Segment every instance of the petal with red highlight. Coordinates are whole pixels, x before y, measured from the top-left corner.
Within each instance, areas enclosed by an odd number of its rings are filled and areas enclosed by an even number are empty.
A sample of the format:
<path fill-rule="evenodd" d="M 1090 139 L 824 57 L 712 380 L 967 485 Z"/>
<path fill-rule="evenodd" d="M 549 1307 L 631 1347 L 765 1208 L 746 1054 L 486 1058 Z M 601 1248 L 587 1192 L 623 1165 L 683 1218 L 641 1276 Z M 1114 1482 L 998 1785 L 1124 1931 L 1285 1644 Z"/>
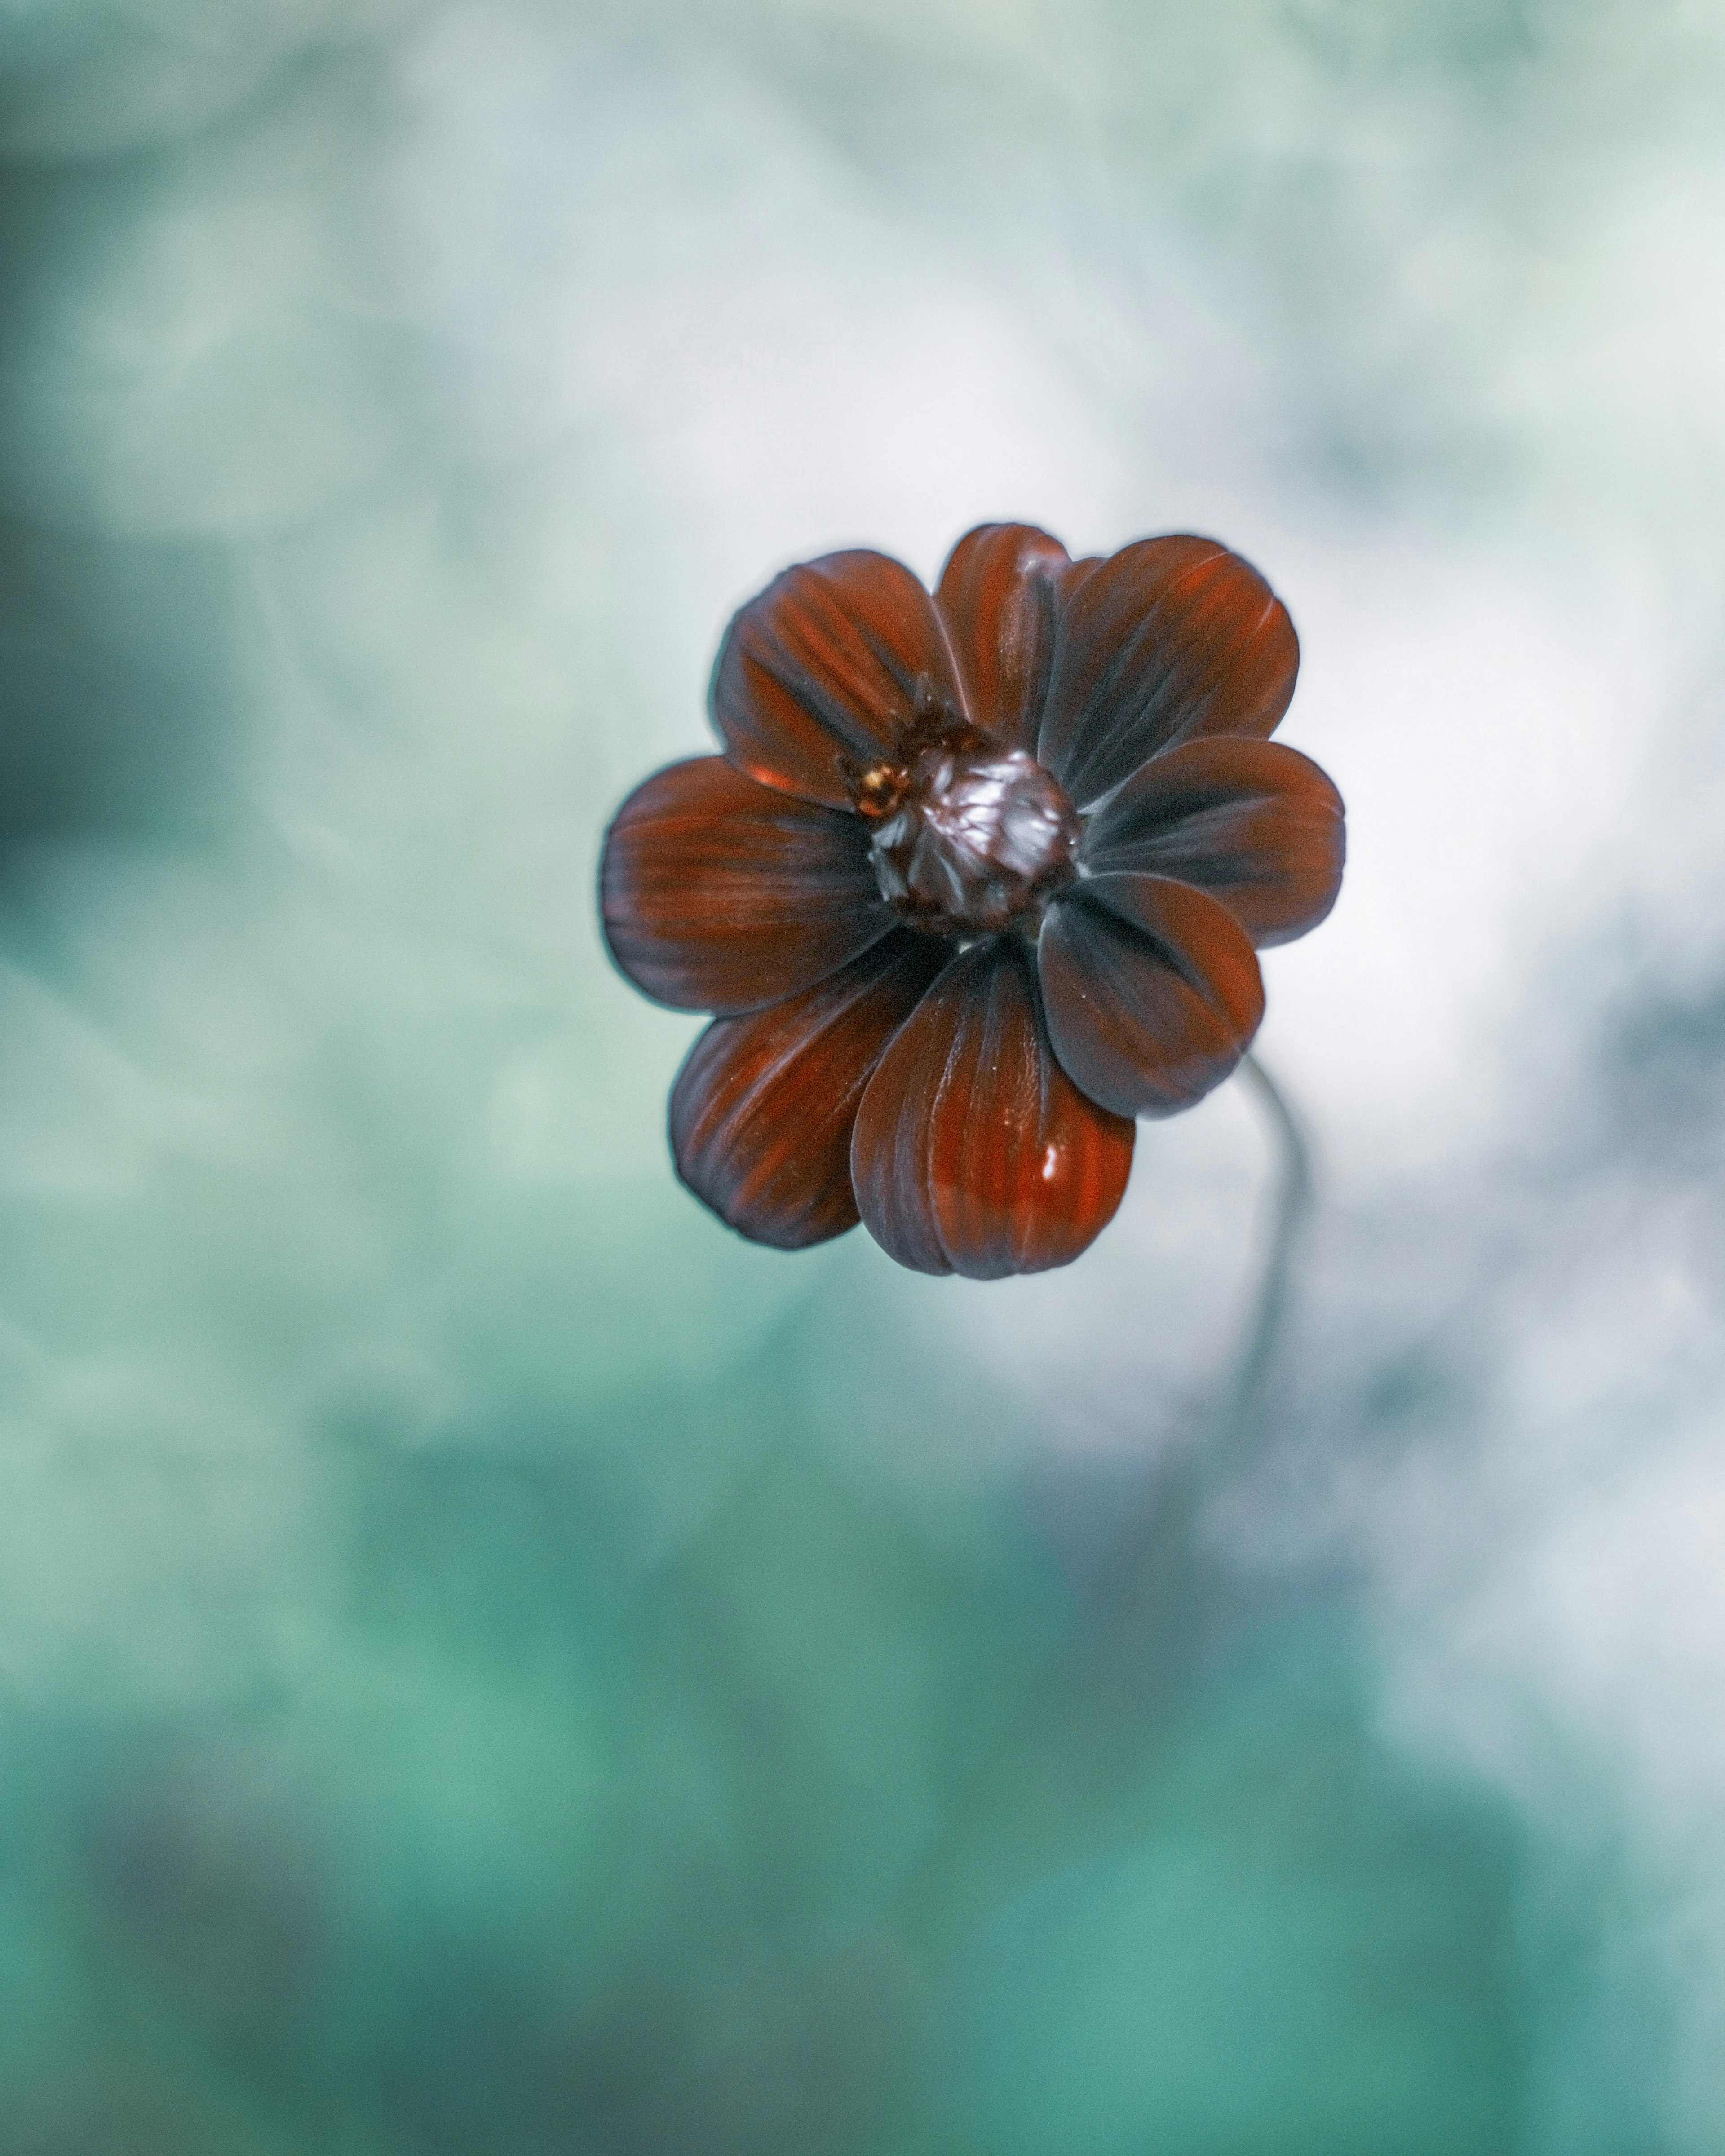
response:
<path fill-rule="evenodd" d="M 1321 922 L 1336 902 L 1346 854 L 1343 803 L 1330 778 L 1309 758 L 1279 743 L 1219 736 L 1189 742 L 1147 761 L 1091 819 L 1084 843 L 1084 859 L 1095 872 L 1131 871 L 1173 878 L 1208 891 L 1225 904 L 1259 947 L 1292 941 Z"/>
<path fill-rule="evenodd" d="M 942 571 L 936 594 L 963 683 L 971 722 L 1012 747 L 1034 752 L 1053 654 L 1062 576 L 1071 566 L 1064 546 L 1039 528 L 1018 523 L 981 526 L 957 542 Z"/>
<path fill-rule="evenodd" d="M 696 1041 L 673 1086 L 669 1131 L 678 1174 L 687 1188 L 730 1225 L 751 1240 L 784 1249 L 804 1248 L 845 1232 L 859 1218 L 850 1174 L 850 1138 L 859 1100 L 884 1050 L 937 974 L 949 947 L 936 939 L 898 929 L 842 970 L 798 996 L 745 1016 L 716 1020 Z"/>
<path fill-rule="evenodd" d="M 1263 1016 L 1265 994 L 1255 956 L 1245 929 L 1220 901 L 1186 885 L 1157 876 L 1115 873 L 1089 877 L 1045 914 L 1037 951 L 1050 1037 L 1070 1078 L 1092 1100 L 1122 1116 L 1166 1116 L 1193 1105 L 1230 1074 L 1249 1045 Z"/>
<path fill-rule="evenodd" d="M 675 1008 L 732 1014 L 762 1007 L 811 986 L 852 959 L 895 926 L 870 865 L 868 832 L 856 817 L 806 803 L 755 783 L 716 755 L 670 766 L 649 778 L 624 803 L 607 834 L 600 873 L 601 907 L 607 942 L 619 967 L 644 993 Z"/>
<path fill-rule="evenodd" d="M 907 567 L 879 552 L 859 550 L 833 554 L 787 570 L 734 618 L 721 647 L 713 678 L 712 716 L 732 762 L 766 785 L 839 808 L 851 802 L 841 762 L 872 763 L 891 755 L 903 730 L 921 710 L 963 707 L 944 628 L 930 594 Z"/>
<path fill-rule="evenodd" d="M 1043 1016 L 1033 960 L 1015 937 L 979 942 L 954 958 L 892 1041 L 864 1094 L 851 1142 L 851 1174 L 861 1218 L 890 1256 L 916 1270 L 983 1279 L 1049 1269 L 1076 1258 L 1115 1214 L 1127 1184 L 1135 1134 L 1132 1122 L 1084 1098 L 1054 1058 Z"/>
<path fill-rule="evenodd" d="M 1297 671 L 1298 643 L 1286 610 L 1250 565 L 1214 541 L 1177 535 L 1138 542 L 1109 557 L 1078 583 L 1061 613 L 1038 752 L 1080 808 L 1096 801 L 1157 752 L 1204 735 L 1269 736 L 1287 708 Z"/>

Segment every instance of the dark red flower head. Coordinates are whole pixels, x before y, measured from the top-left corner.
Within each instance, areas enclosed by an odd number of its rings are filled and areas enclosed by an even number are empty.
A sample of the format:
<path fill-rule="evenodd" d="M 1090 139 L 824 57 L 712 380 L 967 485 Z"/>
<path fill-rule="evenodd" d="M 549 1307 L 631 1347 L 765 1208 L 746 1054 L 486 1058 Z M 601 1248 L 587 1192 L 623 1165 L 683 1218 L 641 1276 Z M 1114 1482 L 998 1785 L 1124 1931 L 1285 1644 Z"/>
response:
<path fill-rule="evenodd" d="M 1320 922 L 1336 900 L 1343 860 L 1343 803 L 1326 775 L 1303 755 L 1268 741 L 1291 697 L 1299 651 L 1289 615 L 1250 566 L 1213 541 L 1165 536 L 1078 562 L 1034 526 L 995 524 L 958 542 L 932 597 L 901 564 L 873 552 L 844 552 L 788 570 L 735 617 L 718 656 L 711 708 L 726 752 L 660 770 L 627 800 L 608 831 L 601 874 L 604 932 L 623 973 L 661 1004 L 716 1014 L 684 1064 L 670 1096 L 670 1143 L 684 1183 L 742 1235 L 785 1249 L 819 1243 L 862 1221 L 896 1260 L 928 1272 L 995 1277 L 1070 1262 L 1113 1216 L 1127 1181 L 1137 1118 L 1193 1105 L 1230 1073 L 1255 1033 L 1265 1001 L 1254 946 L 1289 941 Z"/>

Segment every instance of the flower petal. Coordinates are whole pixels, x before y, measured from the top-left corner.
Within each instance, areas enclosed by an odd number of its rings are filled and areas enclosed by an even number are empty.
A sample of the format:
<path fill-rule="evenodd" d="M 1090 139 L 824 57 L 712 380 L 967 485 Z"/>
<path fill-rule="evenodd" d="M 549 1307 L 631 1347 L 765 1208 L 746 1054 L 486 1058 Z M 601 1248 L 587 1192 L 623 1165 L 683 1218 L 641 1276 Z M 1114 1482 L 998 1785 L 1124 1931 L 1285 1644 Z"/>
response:
<path fill-rule="evenodd" d="M 1084 859 L 1094 871 L 1130 870 L 1169 877 L 1207 890 L 1225 904 L 1259 946 L 1290 942 L 1317 925 L 1330 912 L 1339 889 L 1345 854 L 1344 804 L 1329 778 L 1311 759 L 1279 743 L 1223 736 L 1192 742 L 1147 761 L 1091 819 L 1084 843 Z"/>
<path fill-rule="evenodd" d="M 1061 613 L 1038 753 L 1081 808 L 1093 803 L 1158 751 L 1204 734 L 1268 737 L 1286 709 L 1297 670 L 1298 644 L 1286 610 L 1250 565 L 1213 541 L 1179 535 L 1139 542 L 1110 557 L 1076 586 Z"/>
<path fill-rule="evenodd" d="M 712 715 L 733 763 L 767 785 L 839 808 L 851 803 L 839 760 L 873 762 L 892 751 L 902 726 L 930 701 L 955 710 L 963 707 L 945 631 L 931 596 L 907 567 L 877 552 L 860 550 L 833 554 L 786 571 L 734 618 L 718 655 L 712 685 Z"/>
<path fill-rule="evenodd" d="M 670 1103 L 670 1134 L 678 1174 L 687 1188 L 729 1224 L 750 1239 L 784 1249 L 803 1248 L 843 1233 L 859 1218 L 849 1174 L 850 1137 L 858 1101 L 886 1046 L 937 974 L 950 947 L 901 928 L 834 975 L 801 994 L 757 1013 L 716 1021 L 696 1040 L 675 1081 Z"/>
<path fill-rule="evenodd" d="M 992 1278 L 1065 1265 L 1085 1250 L 1115 1213 L 1127 1181 L 1135 1132 L 1132 1123 L 1082 1097 L 1052 1055 L 1030 956 L 1015 937 L 979 942 L 954 958 L 894 1040 L 864 1094 L 851 1143 L 851 1170 L 858 1207 L 872 1235 L 898 1262 L 922 1271 Z"/>
<path fill-rule="evenodd" d="M 1265 997 L 1256 959 L 1245 930 L 1221 902 L 1188 886 L 1158 876 L 1114 873 L 1089 877 L 1045 914 L 1037 953 L 1050 1032 L 1056 1054 L 1071 1079 L 1089 1097 L 1121 1115 L 1166 1116 L 1194 1104 L 1230 1073 L 1261 1022 Z"/>
<path fill-rule="evenodd" d="M 936 593 L 963 679 L 971 721 L 1011 747 L 1034 752 L 1053 654 L 1061 575 L 1070 565 L 1065 547 L 1039 528 L 1019 523 L 980 526 L 957 542 L 943 569 Z"/>
<path fill-rule="evenodd" d="M 870 867 L 868 830 L 855 816 L 818 807 L 757 784 L 716 755 L 670 766 L 648 779 L 624 803 L 608 831 L 600 871 L 601 908 L 608 943 L 619 968 L 645 993 L 672 1007 L 732 1014 L 777 1002 L 827 977 L 884 935 L 895 923 Z"/>

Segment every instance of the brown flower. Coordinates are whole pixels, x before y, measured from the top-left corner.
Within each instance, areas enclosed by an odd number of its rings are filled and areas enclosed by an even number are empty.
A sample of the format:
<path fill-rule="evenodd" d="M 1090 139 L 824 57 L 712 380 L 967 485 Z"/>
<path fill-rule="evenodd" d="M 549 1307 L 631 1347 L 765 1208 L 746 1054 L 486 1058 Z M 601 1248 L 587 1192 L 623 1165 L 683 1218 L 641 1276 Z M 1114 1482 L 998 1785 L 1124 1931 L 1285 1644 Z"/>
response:
<path fill-rule="evenodd" d="M 844 552 L 788 570 L 735 617 L 718 656 L 711 711 L 726 752 L 661 769 L 629 798 L 608 831 L 600 877 L 604 928 L 616 963 L 644 993 L 671 1007 L 716 1013 L 675 1081 L 669 1122 L 678 1173 L 690 1189 L 745 1236 L 788 1249 L 818 1243 L 862 1221 L 896 1260 L 928 1272 L 995 1277 L 1070 1262 L 1111 1219 L 1126 1188 L 1137 1118 L 1192 1106 L 1231 1071 L 1258 1028 L 1265 998 L 1254 946 L 1290 941 L 1322 921 L 1337 897 L 1344 852 L 1342 800 L 1317 766 L 1269 737 L 1291 700 L 1299 650 L 1288 614 L 1250 566 L 1213 541 L 1165 536 L 1078 562 L 1034 526 L 997 524 L 973 530 L 955 547 L 932 598 L 904 566 L 875 552 Z"/>

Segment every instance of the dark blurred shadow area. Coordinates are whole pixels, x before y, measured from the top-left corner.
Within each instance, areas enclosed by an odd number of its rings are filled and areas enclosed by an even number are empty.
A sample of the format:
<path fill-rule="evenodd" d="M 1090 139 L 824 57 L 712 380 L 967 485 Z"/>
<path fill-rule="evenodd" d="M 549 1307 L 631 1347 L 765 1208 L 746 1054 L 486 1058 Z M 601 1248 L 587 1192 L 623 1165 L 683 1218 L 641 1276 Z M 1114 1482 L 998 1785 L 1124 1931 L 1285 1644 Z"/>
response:
<path fill-rule="evenodd" d="M 43 840 L 116 839 L 193 830 L 212 814 L 234 686 L 223 670 L 230 567 L 222 545 L 148 542 L 23 515 L 15 481 L 0 531 L 0 654 L 5 700 L 0 732 L 0 841 L 10 853 Z M 23 382 L 36 367 L 28 335 L 57 278 L 97 240 L 118 179 L 81 164 L 56 170 L 13 154 L 0 176 L 0 280 L 7 294 L 10 334 L 0 338 L 0 377 L 15 414 L 30 401 Z M 13 119 L 30 110 L 31 74 L 8 85 Z"/>
<path fill-rule="evenodd" d="M 1722 25 L 1707 8 L 1008 0 L 23 0 L 0 8 L 0 2156 L 1710 2156 L 1725 2134 L 1722 1323 L 1718 692 Z M 701 696 L 724 622 L 785 561 L 871 543 L 930 573 L 969 523 L 1029 516 L 1090 552 L 1158 529 L 1217 531 L 1288 595 L 1305 654 L 1287 737 L 1334 768 L 1351 807 L 1350 878 L 1332 922 L 1272 962 L 1264 1050 L 1312 1135 L 1316 1200 L 1249 1418 L 1235 1400 L 1276 1217 L 1276 1133 L 1240 1087 L 1142 1135 L 1120 1219 L 1070 1273 L 981 1288 L 898 1275 L 860 1235 L 791 1260 L 732 1239 L 672 1181 L 663 1096 L 694 1026 L 633 997 L 599 948 L 590 892 L 604 821 L 651 766 L 707 747 Z"/>
<path fill-rule="evenodd" d="M 0 579 L 5 595 L 0 641 L 7 701 L 0 746 L 0 842 L 11 855 L 40 844 L 175 838 L 193 844 L 231 822 L 233 682 L 222 664 L 230 617 L 231 567 L 220 547 L 116 543 L 12 521 L 0 530 Z"/>

